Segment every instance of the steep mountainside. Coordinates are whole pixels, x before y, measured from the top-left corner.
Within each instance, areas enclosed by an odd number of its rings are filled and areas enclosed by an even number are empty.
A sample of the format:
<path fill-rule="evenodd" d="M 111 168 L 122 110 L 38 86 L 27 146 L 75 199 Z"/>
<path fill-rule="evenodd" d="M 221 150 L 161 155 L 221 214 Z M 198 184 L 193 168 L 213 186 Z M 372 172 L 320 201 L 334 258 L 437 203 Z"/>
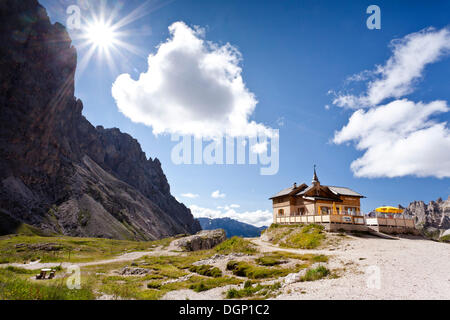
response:
<path fill-rule="evenodd" d="M 201 225 L 202 229 L 207 230 L 224 229 L 228 238 L 235 236 L 246 237 L 259 237 L 262 230 L 266 229 L 266 227 L 258 227 L 229 218 L 219 218 L 215 219 L 203 218 L 198 218 Z"/>
<path fill-rule="evenodd" d="M 426 204 L 422 201 L 415 201 L 409 204 L 409 206 L 405 209 L 405 213 L 415 216 L 415 223 L 417 228 L 426 236 L 435 239 L 439 239 L 445 232 L 445 231 L 450 229 L 450 195 L 447 200 L 443 201 L 440 197 L 437 201 L 432 201 L 428 204 Z"/>
<path fill-rule="evenodd" d="M 194 233 L 202 229 L 188 209 L 170 194 L 170 188 L 158 159 L 147 159 L 138 142 L 130 136 L 115 129 L 94 128 L 82 114 L 83 104 L 74 97 L 74 76 L 77 59 L 77 54 L 65 29 L 60 23 L 51 24 L 44 8 L 35 0 L 2 0 L 0 7 L 0 210 L 17 220 L 36 226 L 44 230 L 76 236 L 93 236 L 126 239 L 153 239 L 181 233 Z"/>

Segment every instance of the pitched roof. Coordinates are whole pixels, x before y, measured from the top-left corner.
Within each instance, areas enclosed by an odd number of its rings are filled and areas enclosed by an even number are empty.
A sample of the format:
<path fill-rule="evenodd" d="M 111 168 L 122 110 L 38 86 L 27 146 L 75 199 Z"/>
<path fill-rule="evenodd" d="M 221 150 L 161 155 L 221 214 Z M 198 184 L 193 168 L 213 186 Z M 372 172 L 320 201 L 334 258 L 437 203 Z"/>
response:
<path fill-rule="evenodd" d="M 295 194 L 298 195 L 302 195 L 306 193 L 311 190 L 314 186 L 312 185 L 310 186 L 309 186 L 305 189 Z"/>
<path fill-rule="evenodd" d="M 307 186 L 306 184 L 302 184 L 302 185 L 296 188 L 292 187 L 287 188 L 282 190 L 275 195 L 270 198 L 271 199 L 279 197 L 288 195 L 294 192 L 296 196 L 303 196 L 307 194 L 310 190 L 314 188 L 314 185 Z M 321 186 L 327 188 L 333 193 L 337 195 L 350 196 L 359 197 L 364 198 L 364 196 L 360 194 L 349 188 L 344 187 L 330 186 Z"/>
<path fill-rule="evenodd" d="M 360 194 L 349 188 L 343 187 L 331 186 L 327 186 L 332 192 L 337 194 L 340 195 L 352 196 L 359 197 L 364 197 L 364 196 Z"/>
<path fill-rule="evenodd" d="M 306 184 L 302 184 L 298 186 L 296 186 L 296 185 L 282 190 L 275 195 L 268 199 L 271 199 L 287 195 L 292 194 L 290 193 L 301 191 L 308 187 L 307 186 Z"/>
<path fill-rule="evenodd" d="M 275 195 L 271 197 L 271 199 L 274 198 L 290 194 L 293 190 L 294 189 L 293 187 L 289 187 L 289 188 L 284 189 L 279 192 Z"/>

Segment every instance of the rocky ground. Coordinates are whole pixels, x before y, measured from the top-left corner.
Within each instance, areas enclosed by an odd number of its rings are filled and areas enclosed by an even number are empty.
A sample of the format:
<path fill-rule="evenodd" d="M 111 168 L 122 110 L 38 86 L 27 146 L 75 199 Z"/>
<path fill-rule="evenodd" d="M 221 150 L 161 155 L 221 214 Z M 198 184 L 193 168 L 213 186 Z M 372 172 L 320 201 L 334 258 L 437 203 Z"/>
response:
<path fill-rule="evenodd" d="M 258 238 L 251 239 L 261 252 L 283 251 L 301 254 L 307 253 L 331 255 L 328 267 L 333 270 L 339 270 L 340 277 L 335 279 L 326 278 L 316 281 L 306 282 L 284 283 L 280 294 L 274 299 L 300 299 L 304 300 L 317 299 L 371 299 L 450 299 L 450 245 L 418 238 L 403 238 L 396 240 L 390 240 L 373 237 L 363 237 L 347 236 L 337 248 L 313 250 L 288 249 L 280 248 Z M 171 291 L 163 299 L 222 299 L 224 291 L 228 290 L 229 286 L 200 293 L 196 293 L 190 290 Z M 226 260 L 220 260 L 218 264 L 226 264 Z"/>
<path fill-rule="evenodd" d="M 393 240 L 379 238 L 364 234 L 341 234 L 327 233 L 322 243 L 314 249 L 306 249 L 288 248 L 268 240 L 267 236 L 239 240 L 252 246 L 252 252 L 247 248 L 230 252 L 210 249 L 217 244 L 210 239 L 220 239 L 219 231 L 198 234 L 195 240 L 192 236 L 176 239 L 167 245 L 158 245 L 143 251 L 123 253 L 113 258 L 77 263 L 84 272 L 90 273 L 100 284 L 97 289 L 97 299 L 136 299 L 145 298 L 195 300 L 225 299 L 230 289 L 243 290 L 248 277 L 237 275 L 226 267 L 230 261 L 244 262 L 255 266 L 258 258 L 274 255 L 285 255 L 280 265 L 272 267 L 296 271 L 280 276 L 251 279 L 254 287 L 277 285 L 264 298 L 275 299 L 450 299 L 450 244 L 428 240 L 418 237 L 404 237 Z M 2 267 L 10 266 L 31 270 L 60 266 L 64 269 L 71 264 L 66 262 L 44 263 L 38 261 L 31 263 L 11 263 Z M 199 274 L 183 266 L 203 266 L 219 269 L 222 273 L 220 278 L 199 278 Z M 308 270 L 317 268 L 323 266 L 330 270 L 330 274 L 314 281 L 303 279 Z M 189 287 L 189 284 L 198 284 L 203 281 L 219 281 L 227 281 L 215 284 L 209 289 L 199 291 Z M 298 269 L 299 260 L 295 257 L 313 257 L 305 268 Z M 186 251 L 185 244 L 190 241 L 203 250 L 197 251 Z M 161 289 L 152 289 L 148 285 L 156 282 Z M 136 295 L 129 295 L 130 288 L 137 291 Z M 276 232 L 287 232 L 282 228 L 276 228 Z M 262 297 L 257 294 L 241 298 Z M 319 257 L 328 257 L 324 260 L 313 260 Z M 114 284 L 117 288 L 111 289 L 110 285 Z M 227 246 L 233 240 L 227 240 Z M 149 292 L 155 295 L 149 297 Z"/>

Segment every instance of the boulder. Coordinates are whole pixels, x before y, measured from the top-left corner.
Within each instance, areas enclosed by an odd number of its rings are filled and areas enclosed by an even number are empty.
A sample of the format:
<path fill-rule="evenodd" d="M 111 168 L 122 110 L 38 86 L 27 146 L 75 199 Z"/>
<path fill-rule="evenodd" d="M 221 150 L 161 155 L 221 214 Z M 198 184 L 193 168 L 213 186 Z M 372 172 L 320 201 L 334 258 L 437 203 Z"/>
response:
<path fill-rule="evenodd" d="M 291 273 L 284 277 L 284 279 L 283 283 L 285 284 L 289 284 L 299 282 L 304 275 L 305 275 L 306 271 L 306 269 L 305 269 L 295 273 Z"/>
<path fill-rule="evenodd" d="M 203 230 L 199 232 L 194 235 L 179 239 L 173 242 L 173 246 L 184 251 L 190 251 L 205 250 L 210 249 L 214 247 L 220 243 L 226 240 L 226 232 L 222 229 L 218 229 L 214 230 Z"/>

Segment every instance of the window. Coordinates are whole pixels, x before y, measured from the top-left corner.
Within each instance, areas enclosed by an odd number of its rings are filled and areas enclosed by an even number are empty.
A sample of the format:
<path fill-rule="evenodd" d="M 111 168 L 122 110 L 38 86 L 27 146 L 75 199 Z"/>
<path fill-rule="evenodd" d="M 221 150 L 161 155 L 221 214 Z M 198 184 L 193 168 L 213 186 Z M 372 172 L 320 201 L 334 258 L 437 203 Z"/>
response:
<path fill-rule="evenodd" d="M 278 212 L 279 215 L 283 215 L 284 213 L 284 209 L 279 209 Z"/>
<path fill-rule="evenodd" d="M 359 212 L 358 208 L 354 207 L 345 207 L 345 214 L 349 215 L 353 215 L 353 216 L 357 214 L 357 212 Z"/>
<path fill-rule="evenodd" d="M 321 214 L 324 215 L 328 215 L 330 212 L 330 208 L 328 207 L 321 207 Z"/>

